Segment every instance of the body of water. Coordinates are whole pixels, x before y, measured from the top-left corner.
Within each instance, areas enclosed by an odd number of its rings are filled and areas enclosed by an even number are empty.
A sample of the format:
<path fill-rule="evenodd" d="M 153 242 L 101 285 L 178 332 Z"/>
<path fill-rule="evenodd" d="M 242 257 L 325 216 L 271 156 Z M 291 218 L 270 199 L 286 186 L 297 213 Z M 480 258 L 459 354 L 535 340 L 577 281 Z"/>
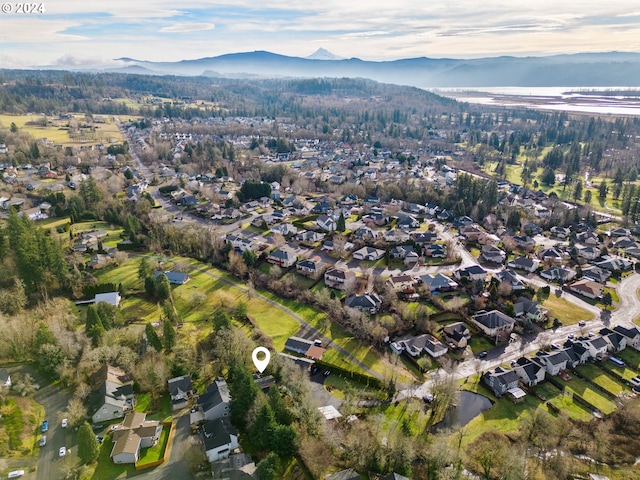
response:
<path fill-rule="evenodd" d="M 640 87 L 521 87 L 470 87 L 468 88 L 429 89 L 435 93 L 461 101 L 478 104 L 549 110 L 608 115 L 640 115 Z"/>
<path fill-rule="evenodd" d="M 437 430 L 455 429 L 464 426 L 477 416 L 492 406 L 491 400 L 481 395 L 467 391 L 459 391 L 457 394 L 457 405 L 449 410 L 442 422 L 436 425 Z"/>

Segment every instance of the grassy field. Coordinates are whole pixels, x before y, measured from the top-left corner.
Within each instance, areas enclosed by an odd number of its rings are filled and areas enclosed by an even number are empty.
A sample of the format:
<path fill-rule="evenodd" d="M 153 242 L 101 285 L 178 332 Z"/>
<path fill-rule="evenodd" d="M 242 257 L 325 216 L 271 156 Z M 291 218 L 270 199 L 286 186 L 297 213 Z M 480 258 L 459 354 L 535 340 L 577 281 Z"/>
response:
<path fill-rule="evenodd" d="M 627 390 L 623 385 L 600 369 L 592 364 L 586 364 L 578 368 L 579 373 L 612 394 L 617 395 L 623 391 Z"/>
<path fill-rule="evenodd" d="M 568 395 L 563 394 L 557 387 L 548 382 L 543 382 L 543 383 L 535 386 L 534 389 L 537 394 L 541 395 L 548 400 L 548 402 L 560 410 L 564 412 L 573 419 L 583 421 L 588 421 L 593 418 L 593 414 L 582 406 L 574 402 L 572 398 Z"/>
<path fill-rule="evenodd" d="M 563 325 L 572 325 L 577 323 L 582 320 L 591 320 L 594 316 L 593 314 L 569 302 L 563 298 L 552 294 L 548 299 L 543 302 L 543 306 L 549 310 L 549 319 L 558 318 Z"/>
<path fill-rule="evenodd" d="M 623 367 L 618 366 L 610 362 L 606 365 L 609 369 L 621 376 L 628 381 L 637 376 L 638 374 L 638 370 L 635 370 L 627 366 Z"/>
<path fill-rule="evenodd" d="M 81 145 L 110 144 L 112 139 L 118 142 L 122 141 L 122 136 L 115 122 L 110 120 L 103 123 L 94 123 L 91 129 L 81 128 L 69 129 L 67 120 L 53 121 L 48 117 L 46 127 L 43 123 L 44 117 L 40 115 L 20 115 L 0 114 L 0 124 L 7 128 L 14 122 L 20 131 L 25 132 L 31 135 L 36 140 L 44 138 L 58 144 L 66 146 L 71 145 Z M 84 116 L 77 117 L 78 123 L 84 123 Z"/>
<path fill-rule="evenodd" d="M 32 455 L 40 437 L 40 431 L 39 427 L 44 417 L 44 411 L 43 407 L 29 398 L 11 396 L 0 407 L 0 456 L 6 458 L 27 458 Z"/>
<path fill-rule="evenodd" d="M 424 408 L 424 404 L 420 399 L 412 398 L 405 401 L 382 405 L 367 410 L 367 414 L 371 416 L 379 416 L 381 419 L 379 425 L 383 432 L 387 434 L 392 434 L 400 431 L 411 437 L 415 437 L 421 434 L 428 418 L 428 414 Z"/>
<path fill-rule="evenodd" d="M 616 404 L 602 394 L 597 391 L 586 382 L 580 379 L 573 377 L 570 381 L 566 382 L 562 381 L 565 385 L 565 391 L 577 394 L 585 400 L 593 405 L 600 411 L 605 414 L 611 414 L 616 408 Z"/>
<path fill-rule="evenodd" d="M 473 353 L 477 354 L 483 351 L 489 350 L 495 346 L 490 340 L 483 336 L 477 335 L 472 335 L 470 340 L 469 345 Z"/>
<path fill-rule="evenodd" d="M 640 352 L 631 348 L 626 348 L 626 349 L 616 355 L 621 358 L 633 369 L 640 372 Z"/>

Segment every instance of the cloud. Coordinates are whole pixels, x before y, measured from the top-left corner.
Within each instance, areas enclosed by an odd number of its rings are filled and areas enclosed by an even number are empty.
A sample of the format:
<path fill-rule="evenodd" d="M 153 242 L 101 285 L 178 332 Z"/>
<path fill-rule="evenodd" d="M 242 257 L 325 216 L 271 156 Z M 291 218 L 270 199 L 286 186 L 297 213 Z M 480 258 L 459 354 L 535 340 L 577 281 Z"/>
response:
<path fill-rule="evenodd" d="M 189 33 L 193 32 L 211 30 L 215 28 L 215 24 L 209 23 L 175 23 L 175 24 L 161 28 L 159 32 L 168 33 Z"/>

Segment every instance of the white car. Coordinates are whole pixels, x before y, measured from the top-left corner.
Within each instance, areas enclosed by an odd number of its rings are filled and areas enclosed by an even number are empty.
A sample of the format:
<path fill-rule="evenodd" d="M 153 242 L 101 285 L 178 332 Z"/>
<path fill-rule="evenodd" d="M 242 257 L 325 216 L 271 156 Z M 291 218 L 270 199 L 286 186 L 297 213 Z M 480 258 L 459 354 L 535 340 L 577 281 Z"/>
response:
<path fill-rule="evenodd" d="M 60 447 L 59 452 L 59 457 L 63 457 L 65 456 L 67 452 L 66 451 L 66 447 L 62 446 L 64 447 Z"/>
<path fill-rule="evenodd" d="M 63 418 L 61 424 L 62 428 L 66 428 L 68 425 L 68 420 L 67 418 Z"/>
<path fill-rule="evenodd" d="M 9 472 L 7 478 L 11 479 L 12 478 L 17 478 L 22 477 L 25 473 L 25 471 L 23 470 L 16 470 Z"/>

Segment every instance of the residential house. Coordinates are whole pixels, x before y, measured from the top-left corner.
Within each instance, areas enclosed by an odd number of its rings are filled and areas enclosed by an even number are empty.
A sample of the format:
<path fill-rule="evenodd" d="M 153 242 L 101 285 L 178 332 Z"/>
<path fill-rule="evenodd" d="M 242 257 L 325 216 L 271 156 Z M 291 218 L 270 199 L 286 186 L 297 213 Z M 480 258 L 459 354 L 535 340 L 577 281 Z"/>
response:
<path fill-rule="evenodd" d="M 593 232 L 589 231 L 584 231 L 586 232 L 581 232 L 576 235 L 576 240 L 577 242 L 586 246 L 597 247 L 600 243 L 598 238 Z"/>
<path fill-rule="evenodd" d="M 403 229 L 414 229 L 419 228 L 420 224 L 417 219 L 410 215 L 399 215 L 398 219 L 396 224 L 398 228 Z"/>
<path fill-rule="evenodd" d="M 572 368 L 574 368 L 579 365 L 585 364 L 591 357 L 589 350 L 580 342 L 569 342 L 569 346 L 563 349 L 569 358 L 567 365 Z"/>
<path fill-rule="evenodd" d="M 587 278 L 601 284 L 606 284 L 612 273 L 608 271 L 595 266 L 588 266 L 582 269 L 583 278 Z"/>
<path fill-rule="evenodd" d="M 607 328 L 603 328 L 599 333 L 608 343 L 608 351 L 615 353 L 619 352 L 625 349 L 627 345 L 627 338 L 621 334 Z"/>
<path fill-rule="evenodd" d="M 569 237 L 571 233 L 571 231 L 569 228 L 557 226 L 553 226 L 550 230 L 551 235 L 561 239 L 564 239 Z"/>
<path fill-rule="evenodd" d="M 277 225 L 271 228 L 272 233 L 277 233 L 282 235 L 286 237 L 291 235 L 295 235 L 297 232 L 297 228 L 293 225 L 289 223 L 282 223 L 284 224 Z"/>
<path fill-rule="evenodd" d="M 414 278 L 409 275 L 405 274 L 398 275 L 393 275 L 387 280 L 387 284 L 389 284 L 394 291 L 398 292 L 411 290 L 414 291 L 414 286 L 415 282 Z"/>
<path fill-rule="evenodd" d="M 595 262 L 595 266 L 613 272 L 619 271 L 620 272 L 631 270 L 633 266 L 633 262 L 625 258 L 617 257 L 605 257 L 605 259 L 599 262 Z"/>
<path fill-rule="evenodd" d="M 295 236 L 296 240 L 309 244 L 313 244 L 321 241 L 325 238 L 326 234 L 317 232 L 310 230 L 304 230 L 300 232 Z"/>
<path fill-rule="evenodd" d="M 527 235 L 516 235 L 512 237 L 512 238 L 516 246 L 523 249 L 536 247 L 535 246 L 535 242 L 533 238 Z"/>
<path fill-rule="evenodd" d="M 356 278 L 354 272 L 350 270 L 345 270 L 334 268 L 329 268 L 324 274 L 324 279 L 326 287 L 335 288 L 344 291 L 351 289 L 355 283 Z"/>
<path fill-rule="evenodd" d="M 224 378 L 220 377 L 214 382 L 208 386 L 205 392 L 198 397 L 198 408 L 202 415 L 202 420 L 214 420 L 229 416 L 229 406 L 231 398 L 228 386 Z"/>
<path fill-rule="evenodd" d="M 502 250 L 495 246 L 487 244 L 489 245 L 483 245 L 481 253 L 481 258 L 488 262 L 500 264 L 504 262 L 506 258 L 506 253 Z"/>
<path fill-rule="evenodd" d="M 521 357 L 515 363 L 514 370 L 523 384 L 529 387 L 535 386 L 545 380 L 546 369 L 538 363 L 534 362 L 527 358 Z"/>
<path fill-rule="evenodd" d="M 488 273 L 484 268 L 479 265 L 471 265 L 471 266 L 456 270 L 453 275 L 459 280 L 463 280 L 474 281 L 480 280 L 485 281 Z"/>
<path fill-rule="evenodd" d="M 508 262 L 507 266 L 514 269 L 521 270 L 531 273 L 537 270 L 540 263 L 539 259 L 533 259 L 525 257 L 519 257 Z"/>
<path fill-rule="evenodd" d="M 191 279 L 189 274 L 175 271 L 166 271 L 162 272 L 157 270 L 153 275 L 155 280 L 160 274 L 164 274 L 167 278 L 170 284 L 180 285 L 184 285 Z"/>
<path fill-rule="evenodd" d="M 598 248 L 590 246 L 585 246 L 583 247 L 578 247 L 576 248 L 578 256 L 584 258 L 588 260 L 594 260 L 600 256 L 600 251 Z"/>
<path fill-rule="evenodd" d="M 409 253 L 416 253 L 414 245 L 400 245 L 393 247 L 390 251 L 390 257 L 397 259 L 405 259 Z"/>
<path fill-rule="evenodd" d="M 365 241 L 372 241 L 378 239 L 378 232 L 366 226 L 358 228 L 353 234 L 353 237 Z"/>
<path fill-rule="evenodd" d="M 359 310 L 363 312 L 374 314 L 378 312 L 380 308 L 382 303 L 382 299 L 375 293 L 370 293 L 372 294 L 355 295 L 350 296 L 345 299 L 345 304 L 347 307 Z"/>
<path fill-rule="evenodd" d="M 543 262 L 562 263 L 564 258 L 564 254 L 559 250 L 555 248 L 549 248 L 547 249 L 543 249 L 540 253 L 539 251 L 539 256 Z"/>
<path fill-rule="evenodd" d="M 331 232 L 335 231 L 337 228 L 337 221 L 333 218 L 327 215 L 321 215 L 315 220 L 318 227 L 326 231 Z"/>
<path fill-rule="evenodd" d="M 238 437 L 238 432 L 226 418 L 220 418 L 205 422 L 202 428 L 202 432 L 204 439 L 204 447 L 207 458 L 210 463 L 225 459 L 229 457 L 232 451 L 236 450 L 239 446 Z"/>
<path fill-rule="evenodd" d="M 423 246 L 423 253 L 425 257 L 438 258 L 445 258 L 447 255 L 447 249 L 446 245 L 442 244 L 431 244 Z"/>
<path fill-rule="evenodd" d="M 613 331 L 618 333 L 623 336 L 627 339 L 627 345 L 637 350 L 640 350 L 640 330 L 636 327 L 628 328 L 620 325 L 613 328 Z"/>
<path fill-rule="evenodd" d="M 569 286 L 569 290 L 592 299 L 597 299 L 601 298 L 603 294 L 604 286 L 598 283 L 586 278 L 575 281 Z"/>
<path fill-rule="evenodd" d="M 98 303 L 103 302 L 113 306 L 118 307 L 121 301 L 121 297 L 119 292 L 107 292 L 103 293 L 99 293 L 95 294 L 94 299 L 94 303 Z"/>
<path fill-rule="evenodd" d="M 455 290 L 458 288 L 458 284 L 454 281 L 441 273 L 435 274 L 427 274 L 420 277 L 420 281 L 432 292 L 445 292 Z"/>
<path fill-rule="evenodd" d="M 233 249 L 238 251 L 242 253 L 246 250 L 254 251 L 256 247 L 254 243 L 249 239 L 234 235 L 228 234 L 225 236 L 226 242 L 230 243 Z"/>
<path fill-rule="evenodd" d="M 444 340 L 449 343 L 453 344 L 457 348 L 466 348 L 471 337 L 470 331 L 469 330 L 464 322 L 455 322 L 444 327 L 442 332 Z"/>
<path fill-rule="evenodd" d="M 488 336 L 492 337 L 505 336 L 512 332 L 515 322 L 515 320 L 509 316 L 497 310 L 493 310 L 489 312 L 480 311 L 471 317 L 471 321 Z"/>
<path fill-rule="evenodd" d="M 533 322 L 539 323 L 546 319 L 548 312 L 546 308 L 542 307 L 539 303 L 525 297 L 519 297 L 513 305 L 515 316 L 519 318 L 523 318 Z"/>
<path fill-rule="evenodd" d="M 501 283 L 506 283 L 510 285 L 513 291 L 525 290 L 526 286 L 523 281 L 521 281 L 515 271 L 508 269 L 504 269 L 506 270 L 501 270 L 494 273 L 493 276 L 496 279 Z"/>
<path fill-rule="evenodd" d="M 435 242 L 438 238 L 436 232 L 413 232 L 410 236 L 413 241 L 418 245 L 423 245 Z"/>
<path fill-rule="evenodd" d="M 430 334 L 424 334 L 417 336 L 407 336 L 396 340 L 390 344 L 391 349 L 397 354 L 401 354 L 403 350 L 413 357 L 417 357 L 425 353 L 429 354 L 431 357 L 436 358 L 446 354 L 448 350 L 447 346 Z"/>
<path fill-rule="evenodd" d="M 324 268 L 324 263 L 319 259 L 304 259 L 296 262 L 296 271 L 302 275 L 312 278 L 318 278 L 322 272 Z"/>
<path fill-rule="evenodd" d="M 134 392 L 133 389 L 133 381 L 130 375 L 119 369 L 110 365 L 105 364 L 92 377 L 91 382 L 93 389 L 89 399 L 89 413 L 93 423 L 99 423 L 122 417 L 129 411 L 133 409 Z"/>
<path fill-rule="evenodd" d="M 295 252 L 294 252 L 286 247 L 281 247 L 283 248 L 278 248 L 271 252 L 267 257 L 268 262 L 283 268 L 288 268 L 294 265 L 297 258 Z"/>
<path fill-rule="evenodd" d="M 541 351 L 536 354 L 535 360 L 539 362 L 541 366 L 543 366 L 549 375 L 554 376 L 558 375 L 561 371 L 566 370 L 569 359 L 568 355 L 563 350 L 556 350 L 549 352 Z"/>
<path fill-rule="evenodd" d="M 184 376 L 175 377 L 168 380 L 168 387 L 172 406 L 172 410 L 178 410 L 188 406 L 189 399 L 194 395 L 194 390 L 192 384 L 190 375 L 182 375 Z"/>
<path fill-rule="evenodd" d="M 471 223 L 471 225 L 467 225 L 460 227 L 459 231 L 461 236 L 462 236 L 468 241 L 472 242 L 476 242 L 480 240 L 480 238 L 487 234 L 487 233 L 476 225 Z"/>
<path fill-rule="evenodd" d="M 384 231 L 382 235 L 385 241 L 389 243 L 402 243 L 407 242 L 410 238 L 410 234 L 402 230 L 396 229 Z M 367 229 L 367 227 L 363 227 L 362 229 Z M 367 237 L 370 239 L 372 237 Z"/>
<path fill-rule="evenodd" d="M 498 366 L 495 370 L 486 372 L 482 377 L 484 383 L 490 387 L 496 397 L 500 398 L 505 393 L 510 390 L 518 387 L 519 377 L 515 371 L 502 368 Z"/>
<path fill-rule="evenodd" d="M 285 349 L 290 351 L 304 355 L 306 354 L 310 347 L 314 346 L 315 344 L 313 340 L 304 339 L 296 336 L 293 336 L 288 338 L 285 344 Z"/>
<path fill-rule="evenodd" d="M 162 425 L 158 420 L 152 421 L 146 420 L 146 414 L 138 412 L 130 412 L 126 414 L 123 423 L 112 427 L 112 438 L 113 444 L 111 454 L 112 461 L 117 464 L 133 464 L 137 462 L 142 448 L 148 448 L 157 444 L 162 431 Z"/>
<path fill-rule="evenodd" d="M 576 272 L 570 269 L 558 266 L 553 266 L 548 269 L 541 272 L 540 275 L 543 278 L 550 281 L 555 281 L 559 283 L 565 283 L 571 281 L 576 276 Z"/>
<path fill-rule="evenodd" d="M 595 359 L 600 359 L 604 358 L 607 354 L 609 344 L 605 339 L 600 336 L 596 336 L 587 340 L 583 340 L 582 343 L 589 351 L 591 357 Z"/>
<path fill-rule="evenodd" d="M 358 250 L 353 253 L 353 258 L 358 260 L 375 261 L 381 259 L 385 254 L 385 250 L 378 249 L 371 247 L 365 246 Z"/>

